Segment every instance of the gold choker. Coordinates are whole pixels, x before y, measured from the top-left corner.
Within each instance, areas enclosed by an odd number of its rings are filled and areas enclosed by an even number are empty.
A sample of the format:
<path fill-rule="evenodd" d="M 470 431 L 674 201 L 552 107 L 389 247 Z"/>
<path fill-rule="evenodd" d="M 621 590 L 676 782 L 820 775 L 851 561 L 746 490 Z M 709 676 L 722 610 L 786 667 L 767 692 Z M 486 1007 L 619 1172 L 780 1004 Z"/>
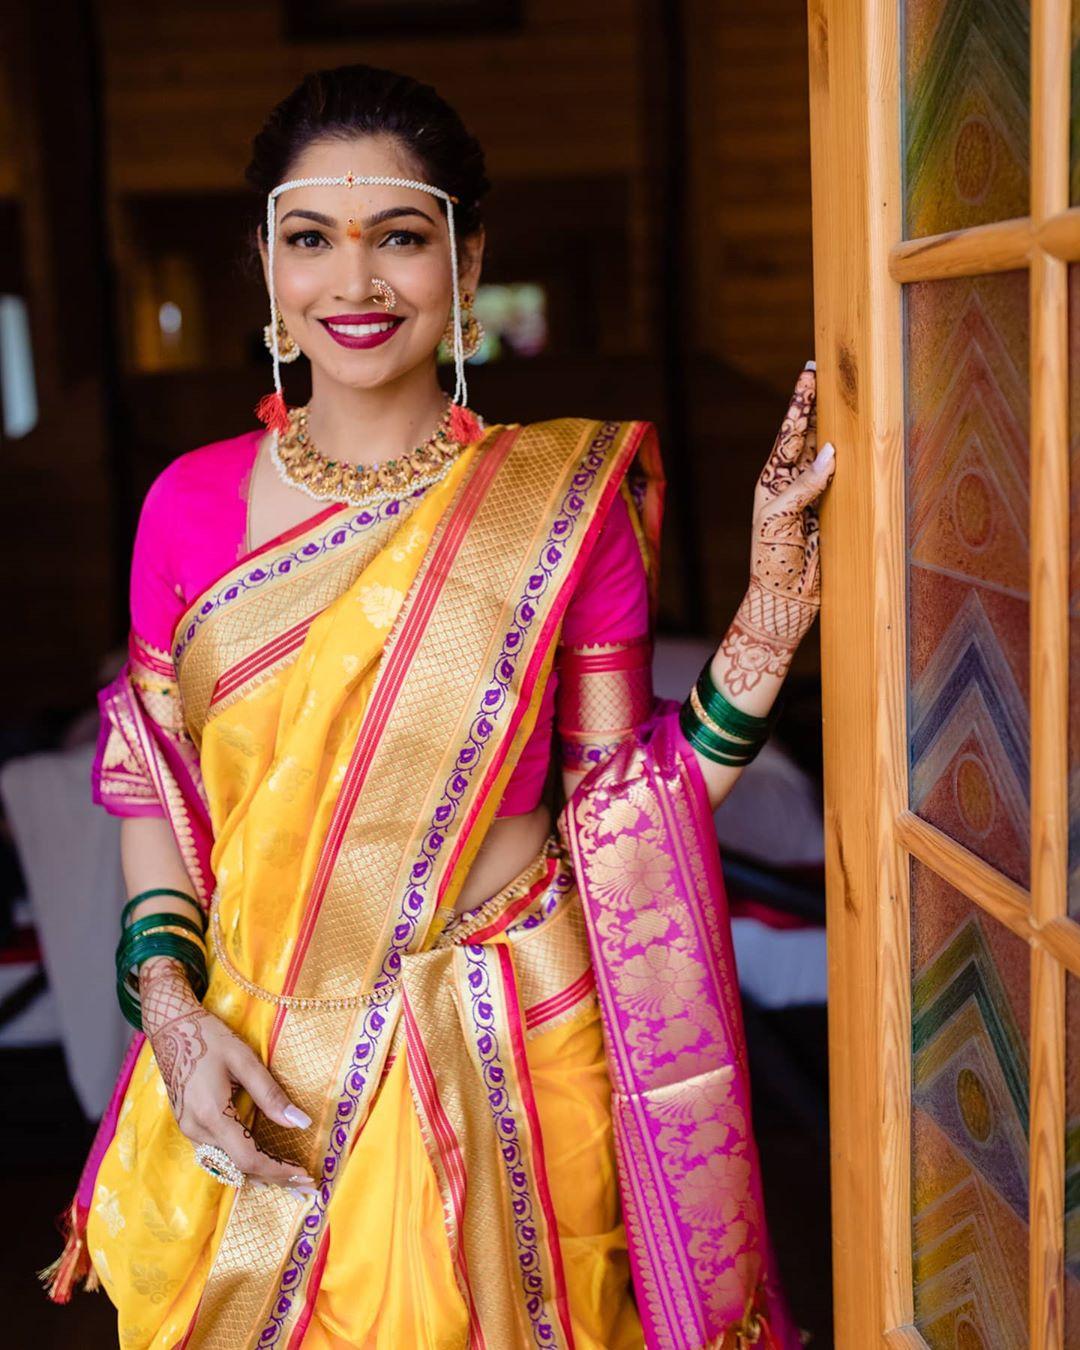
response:
<path fill-rule="evenodd" d="M 319 501 L 347 501 L 355 505 L 374 505 L 424 489 L 440 481 L 448 472 L 465 447 L 465 443 L 454 439 L 450 433 L 453 404 L 449 403 L 433 434 L 422 444 L 397 458 L 373 465 L 362 465 L 329 459 L 316 449 L 308 433 L 308 406 L 289 408 L 287 430 L 281 434 L 273 433 L 270 446 L 271 457 L 283 481 Z"/>

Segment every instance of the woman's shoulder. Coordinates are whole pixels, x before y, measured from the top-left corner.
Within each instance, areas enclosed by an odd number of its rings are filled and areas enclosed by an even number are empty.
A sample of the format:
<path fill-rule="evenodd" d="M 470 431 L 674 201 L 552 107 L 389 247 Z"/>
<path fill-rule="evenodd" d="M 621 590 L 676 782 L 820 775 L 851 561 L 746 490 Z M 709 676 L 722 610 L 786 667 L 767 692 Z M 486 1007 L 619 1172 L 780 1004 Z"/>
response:
<path fill-rule="evenodd" d="M 145 510 L 169 512 L 173 507 L 191 503 L 192 499 L 221 498 L 223 492 L 230 497 L 240 489 L 253 462 L 258 442 L 264 431 L 260 428 L 236 436 L 205 444 L 183 452 L 168 463 L 151 482 L 145 498 Z"/>

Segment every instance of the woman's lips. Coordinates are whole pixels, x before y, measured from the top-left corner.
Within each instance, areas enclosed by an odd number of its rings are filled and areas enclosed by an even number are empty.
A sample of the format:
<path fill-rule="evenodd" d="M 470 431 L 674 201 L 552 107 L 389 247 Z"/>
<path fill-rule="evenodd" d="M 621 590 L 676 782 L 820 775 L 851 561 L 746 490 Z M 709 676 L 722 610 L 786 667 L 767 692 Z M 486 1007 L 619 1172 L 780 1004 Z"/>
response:
<path fill-rule="evenodd" d="M 399 317 L 382 314 L 337 315 L 319 321 L 338 344 L 351 349 L 365 349 L 380 345 L 391 337 L 405 320 Z"/>

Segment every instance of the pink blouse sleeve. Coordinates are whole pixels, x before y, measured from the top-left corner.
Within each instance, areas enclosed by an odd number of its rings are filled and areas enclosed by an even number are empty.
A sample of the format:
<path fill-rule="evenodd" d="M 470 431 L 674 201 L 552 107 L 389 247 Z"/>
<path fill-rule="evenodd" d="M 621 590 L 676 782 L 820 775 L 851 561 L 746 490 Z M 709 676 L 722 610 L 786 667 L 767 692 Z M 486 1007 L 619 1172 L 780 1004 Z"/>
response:
<path fill-rule="evenodd" d="M 131 628 L 139 641 L 154 650 L 171 664 L 171 644 L 173 631 L 185 606 L 183 594 L 170 553 L 170 546 L 178 523 L 170 506 L 172 474 L 169 467 L 154 480 L 144 500 L 134 540 L 129 589 Z"/>
<path fill-rule="evenodd" d="M 175 536 L 176 521 L 170 509 L 170 471 L 169 467 L 153 482 L 142 505 L 133 548 L 129 591 L 130 619 L 127 662 L 109 686 L 99 692 L 100 726 L 93 775 L 93 799 L 118 816 L 166 815 L 161 794 L 166 777 L 160 763 L 170 758 L 193 771 L 194 749 L 186 732 L 175 669 L 170 651 L 173 630 L 185 606 L 170 555 L 170 545 Z"/>
<path fill-rule="evenodd" d="M 581 772 L 602 761 L 648 717 L 653 703 L 651 675 L 652 642 L 650 637 L 648 588 L 643 556 L 623 495 L 614 504 L 566 614 L 557 659 L 556 724 L 564 769 Z"/>

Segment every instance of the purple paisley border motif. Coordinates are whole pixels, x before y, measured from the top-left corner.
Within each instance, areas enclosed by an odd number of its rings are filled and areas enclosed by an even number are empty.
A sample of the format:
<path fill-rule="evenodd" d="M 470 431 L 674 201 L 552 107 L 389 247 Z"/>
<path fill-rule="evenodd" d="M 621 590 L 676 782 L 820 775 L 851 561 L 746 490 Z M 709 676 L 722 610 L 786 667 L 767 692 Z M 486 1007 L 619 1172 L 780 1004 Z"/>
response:
<path fill-rule="evenodd" d="M 420 854 L 410 871 L 411 881 L 399 905 L 398 920 L 366 1010 L 361 1033 L 345 1076 L 316 1197 L 283 1269 L 276 1298 L 257 1344 L 263 1350 L 278 1343 L 293 1304 L 293 1289 L 299 1288 L 324 1224 L 340 1159 L 346 1154 L 350 1130 L 370 1083 L 370 1068 L 387 1022 L 386 1007 L 394 995 L 402 958 L 412 941 L 440 849 L 503 711 L 525 639 L 537 613 L 536 607 L 561 567 L 567 545 L 586 503 L 586 494 L 606 461 L 606 453 L 617 438 L 621 422 L 603 422 L 587 449 L 563 499 L 522 594 L 514 608 L 509 630 L 505 635 L 486 690 L 421 845 Z"/>
<path fill-rule="evenodd" d="M 333 554 L 351 540 L 363 535 L 374 526 L 398 515 L 403 504 L 401 500 L 393 500 L 380 506 L 359 511 L 348 520 L 333 525 L 325 534 L 279 557 L 270 565 L 258 564 L 238 579 L 228 582 L 202 603 L 186 627 L 183 636 L 173 646 L 173 660 L 177 664 L 203 624 L 241 597 L 273 580 L 287 577 L 298 568 Z M 426 489 L 418 489 L 410 498 L 420 497 Z"/>
<path fill-rule="evenodd" d="M 489 954 L 482 945 L 467 944 L 462 947 L 469 1004 L 468 1011 L 483 1083 L 506 1174 L 525 1309 L 531 1326 L 534 1345 L 550 1348 L 558 1343 L 555 1330 L 545 1313 L 544 1286 L 534 1215 L 534 1204 L 523 1160 L 518 1125 L 505 1084 L 507 1077 L 497 1033 L 495 1009 L 492 1002 Z"/>

